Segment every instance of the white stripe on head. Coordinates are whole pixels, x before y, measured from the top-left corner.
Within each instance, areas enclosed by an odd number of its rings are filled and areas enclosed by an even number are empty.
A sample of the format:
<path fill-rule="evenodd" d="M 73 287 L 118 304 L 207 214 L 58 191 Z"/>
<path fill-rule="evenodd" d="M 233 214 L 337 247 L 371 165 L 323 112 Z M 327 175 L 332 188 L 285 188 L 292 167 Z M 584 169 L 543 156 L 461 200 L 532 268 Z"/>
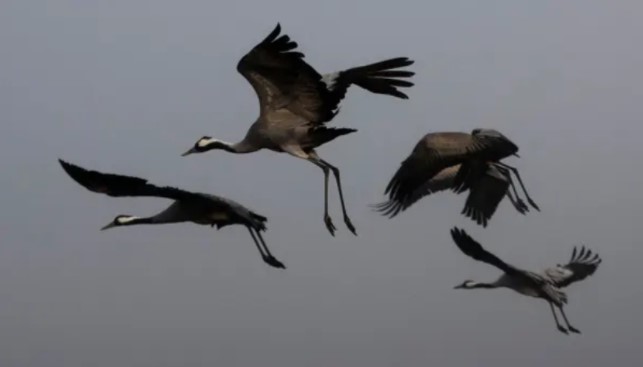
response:
<path fill-rule="evenodd" d="M 206 147 L 211 144 L 217 142 L 219 142 L 226 145 L 230 145 L 231 144 L 220 140 L 208 137 L 204 137 L 200 139 L 199 139 L 196 146 L 203 147 L 201 148 Z"/>
<path fill-rule="evenodd" d="M 116 218 L 116 222 L 119 224 L 125 224 L 130 222 L 139 218 L 140 217 L 132 216 L 120 216 Z"/>

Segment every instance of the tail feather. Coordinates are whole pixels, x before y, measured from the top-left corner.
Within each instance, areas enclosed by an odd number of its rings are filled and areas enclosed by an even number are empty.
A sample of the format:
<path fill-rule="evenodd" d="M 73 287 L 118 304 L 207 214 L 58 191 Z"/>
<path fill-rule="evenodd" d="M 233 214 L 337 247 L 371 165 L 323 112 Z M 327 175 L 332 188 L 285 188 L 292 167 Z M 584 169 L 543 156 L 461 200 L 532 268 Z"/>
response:
<path fill-rule="evenodd" d="M 267 217 L 258 214 L 254 212 L 250 212 L 250 214 L 252 225 L 256 230 L 261 231 L 266 231 L 267 228 L 265 222 L 267 222 Z"/>
<path fill-rule="evenodd" d="M 348 128 L 330 128 L 323 126 L 318 126 L 313 128 L 311 134 L 314 146 L 319 146 L 331 141 L 340 136 L 358 131 L 356 129 Z"/>

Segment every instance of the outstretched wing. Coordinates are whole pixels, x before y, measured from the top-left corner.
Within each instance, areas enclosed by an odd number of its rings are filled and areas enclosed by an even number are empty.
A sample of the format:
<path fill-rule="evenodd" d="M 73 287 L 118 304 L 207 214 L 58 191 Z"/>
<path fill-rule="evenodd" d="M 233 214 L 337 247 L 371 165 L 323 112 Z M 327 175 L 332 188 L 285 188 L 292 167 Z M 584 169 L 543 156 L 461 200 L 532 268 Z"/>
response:
<path fill-rule="evenodd" d="M 558 265 L 558 266 L 546 269 L 545 274 L 556 287 L 564 287 L 569 285 L 574 282 L 582 280 L 593 274 L 596 270 L 598 266 L 602 261 L 598 254 L 593 254 L 591 250 L 582 246 L 578 253 L 576 247 L 574 247 L 569 263 L 563 266 Z"/>
<path fill-rule="evenodd" d="M 480 225 L 486 227 L 488 222 L 495 212 L 499 204 L 505 196 L 509 187 L 509 182 L 505 172 L 499 170 L 493 163 L 489 163 L 484 174 L 471 184 L 470 191 L 461 214 L 470 218 Z"/>
<path fill-rule="evenodd" d="M 253 87 L 259 99 L 262 117 L 271 111 L 285 109 L 313 124 L 321 124 L 330 120 L 336 115 L 339 102 L 344 98 L 346 91 L 351 84 L 356 84 L 374 93 L 387 94 L 406 99 L 404 94 L 398 91 L 396 87 L 411 87 L 412 83 L 398 79 L 413 76 L 412 72 L 392 69 L 410 65 L 414 62 L 406 58 L 395 58 L 364 66 L 322 76 L 314 68 L 304 61 L 305 54 L 295 50 L 298 46 L 287 34 L 280 35 L 281 27 L 279 23 L 267 37 L 241 58 L 236 69 L 244 76 Z"/>
<path fill-rule="evenodd" d="M 392 218 L 408 208 L 424 197 L 437 192 L 446 190 L 451 188 L 455 177 L 460 167 L 460 164 L 443 169 L 419 188 L 413 192 L 406 202 L 402 203 L 392 200 L 387 201 L 373 205 L 374 209 L 383 215 Z"/>
<path fill-rule="evenodd" d="M 395 70 L 400 68 L 412 65 L 414 61 L 406 57 L 398 57 L 340 71 L 323 75 L 322 79 L 329 93 L 329 107 L 335 109 L 344 97 L 349 87 L 354 84 L 372 93 L 377 94 L 389 95 L 402 99 L 409 99 L 406 94 L 397 89 L 411 87 L 415 84 L 402 78 L 411 78 L 416 73 L 406 70 Z"/>
<path fill-rule="evenodd" d="M 442 170 L 453 165 L 461 164 L 473 159 L 487 160 L 486 156 L 496 155 L 498 150 L 503 148 L 503 143 L 496 138 L 484 135 L 476 136 L 461 132 L 441 132 L 427 134 L 417 143 L 412 153 L 405 159 L 388 184 L 384 194 L 389 196 L 389 201 L 397 202 L 403 207 L 407 207 L 412 204 L 413 198 L 422 187 L 438 173 Z M 462 166 L 456 178 L 461 174 Z"/>
<path fill-rule="evenodd" d="M 508 274 L 513 275 L 523 272 L 499 259 L 498 257 L 485 250 L 479 243 L 467 234 L 464 230 L 455 227 L 451 229 L 451 235 L 458 248 L 466 255 L 474 259 L 494 266 Z"/>
<path fill-rule="evenodd" d="M 237 65 L 238 72 L 242 74 L 253 87 L 259 99 L 261 114 L 265 115 L 269 110 L 274 110 L 285 107 L 294 101 L 297 93 L 306 93 L 308 97 L 306 101 L 310 104 L 311 111 L 317 109 L 323 102 L 320 98 L 323 86 L 321 80 L 322 76 L 303 60 L 304 54 L 295 50 L 298 46 L 296 42 L 292 41 L 288 35 L 280 35 L 281 29 L 280 24 L 277 24 L 273 31 L 263 40 L 241 58 Z"/>
<path fill-rule="evenodd" d="M 59 159 L 59 162 L 64 170 L 71 178 L 82 186 L 93 192 L 105 194 L 112 197 L 135 196 L 145 196 L 160 197 L 177 200 L 192 198 L 196 195 L 186 191 L 171 187 L 159 187 L 148 183 L 147 180 L 141 178 L 101 172 L 86 169 Z"/>

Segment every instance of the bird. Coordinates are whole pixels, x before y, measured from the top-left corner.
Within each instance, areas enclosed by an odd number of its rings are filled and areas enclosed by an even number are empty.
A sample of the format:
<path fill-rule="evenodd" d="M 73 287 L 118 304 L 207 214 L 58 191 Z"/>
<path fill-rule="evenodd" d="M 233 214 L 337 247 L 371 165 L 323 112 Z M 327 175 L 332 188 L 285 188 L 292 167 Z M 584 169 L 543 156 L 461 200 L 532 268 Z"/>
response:
<path fill-rule="evenodd" d="M 484 169 L 475 180 L 470 180 L 469 194 L 461 213 L 483 227 L 487 226 L 488 222 L 495 212 L 502 199 L 506 196 L 518 212 L 524 215 L 529 209 L 519 196 L 509 173 L 507 169 L 492 162 L 484 162 Z M 394 201 L 386 201 L 371 206 L 377 211 L 390 218 L 397 216 L 401 211 L 409 207 L 423 197 L 433 193 L 454 188 L 454 181 L 462 164 L 457 164 L 443 169 L 425 183 L 421 190 L 416 190 L 405 206 L 400 205 Z M 509 190 L 510 185 L 513 190 L 514 194 Z"/>
<path fill-rule="evenodd" d="M 260 232 L 266 231 L 266 217 L 251 210 L 232 200 L 210 194 L 194 192 L 166 186 L 161 187 L 149 183 L 146 179 L 109 173 L 105 173 L 86 169 L 63 160 L 59 159 L 60 164 L 65 172 L 76 182 L 90 191 L 105 194 L 112 197 L 159 197 L 174 200 L 172 204 L 158 214 L 147 217 L 139 217 L 131 215 L 118 215 L 108 224 L 100 229 L 104 230 L 115 227 L 145 224 L 163 224 L 168 223 L 191 222 L 202 225 L 216 226 L 217 230 L 229 225 L 242 225 L 247 228 L 264 262 L 273 267 L 285 269 L 285 265 L 272 255 Z"/>
<path fill-rule="evenodd" d="M 477 207 L 468 215 L 483 225 L 490 217 L 507 190 L 507 184 L 512 187 L 516 199 L 514 205 L 518 211 L 524 214 L 526 207 L 519 198 L 511 177 L 511 172 L 515 175 L 522 188 L 529 204 L 537 210 L 541 210 L 529 195 L 516 168 L 500 161 L 512 155 L 518 156 L 518 146 L 497 130 L 477 128 L 468 133 L 464 132 L 434 132 L 424 135 L 416 144 L 409 156 L 404 160 L 389 182 L 384 193 L 389 199 L 385 202 L 373 206 L 385 216 L 393 217 L 407 209 L 421 198 L 434 192 L 451 188 L 456 194 L 470 189 L 471 204 L 478 200 Z M 493 192 L 494 198 L 485 197 Z M 485 219 L 478 221 L 479 214 Z M 467 206 L 462 213 L 467 215 Z"/>
<path fill-rule="evenodd" d="M 305 54 L 295 49 L 299 46 L 286 34 L 280 34 L 281 28 L 279 22 L 271 33 L 241 58 L 237 65 L 237 70 L 252 86 L 259 100 L 259 116 L 241 141 L 233 144 L 207 136 L 202 137 L 182 156 L 214 150 L 222 150 L 232 153 L 250 153 L 263 149 L 287 153 L 295 157 L 306 160 L 322 169 L 324 177 L 324 222 L 329 232 L 334 236 L 336 229 L 328 212 L 328 190 L 329 172 L 333 173 L 337 186 L 345 224 L 353 234 L 358 235 L 347 213 L 340 177 L 340 170 L 317 154 L 316 148 L 337 138 L 358 131 L 351 128 L 335 128 L 325 126 L 339 113 L 339 105 L 351 85 L 356 85 L 372 93 L 388 95 L 403 99 L 409 99 L 398 87 L 412 87 L 413 83 L 404 79 L 413 76 L 414 72 L 396 69 L 411 65 L 415 62 L 406 57 L 397 57 L 366 65 L 322 75 L 304 60 Z"/>
<path fill-rule="evenodd" d="M 543 299 L 549 303 L 558 330 L 568 335 L 568 331 L 575 333 L 581 332 L 570 324 L 563 309 L 568 299 L 566 293 L 561 289 L 575 282 L 583 280 L 594 273 L 602 260 L 598 254 L 594 254 L 583 245 L 579 252 L 575 246 L 568 264 L 562 265 L 558 264 L 541 273 L 537 273 L 520 269 L 506 263 L 494 255 L 485 250 L 479 243 L 468 235 L 464 230 L 454 227 L 451 231 L 451 235 L 458 248 L 465 254 L 474 259 L 495 266 L 505 273 L 492 283 L 484 283 L 467 280 L 454 288 L 459 289 L 469 289 L 484 288 L 488 289 L 506 287 L 524 295 Z M 566 324 L 567 329 L 560 324 L 554 307 L 558 308 Z"/>

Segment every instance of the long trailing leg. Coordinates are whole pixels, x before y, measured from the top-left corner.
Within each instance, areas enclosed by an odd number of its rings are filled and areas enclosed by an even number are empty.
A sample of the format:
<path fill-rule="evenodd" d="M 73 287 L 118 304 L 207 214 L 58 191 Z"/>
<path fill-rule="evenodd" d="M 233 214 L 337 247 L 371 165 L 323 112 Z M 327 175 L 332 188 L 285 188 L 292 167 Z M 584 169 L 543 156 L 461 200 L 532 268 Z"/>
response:
<path fill-rule="evenodd" d="M 336 228 L 332 222 L 332 220 L 328 213 L 328 203 L 329 201 L 328 197 L 329 175 L 329 168 L 320 161 L 312 159 L 312 162 L 317 165 L 323 170 L 324 176 L 324 221 L 329 232 L 334 236 L 335 234 Z"/>
<path fill-rule="evenodd" d="M 324 164 L 322 162 L 316 154 L 310 154 L 308 160 L 317 166 L 321 168 L 324 174 L 324 221 L 329 232 L 334 236 L 335 234 L 336 228 L 332 222 L 332 220 L 328 213 L 328 188 L 329 174 L 330 168 Z"/>
<path fill-rule="evenodd" d="M 267 260 L 268 256 L 264 251 L 257 239 L 251 227 L 247 227 L 248 230 L 253 239 L 253 241 L 259 252 L 262 258 L 265 262 L 269 262 Z"/>
<path fill-rule="evenodd" d="M 554 308 L 554 306 L 552 302 L 549 302 L 550 307 L 554 318 L 558 329 L 560 331 L 563 333 L 568 334 L 568 331 L 560 324 Z"/>
<path fill-rule="evenodd" d="M 264 262 L 268 263 L 267 264 L 276 268 L 280 268 L 285 269 L 285 266 L 270 253 L 261 236 L 258 231 L 255 236 L 254 230 L 250 227 L 247 228 L 251 235 L 256 246 L 259 251 Z M 257 240 L 257 235 L 261 241 L 261 243 Z M 263 243 L 263 248 L 261 247 Z"/>
<path fill-rule="evenodd" d="M 560 306 L 558 307 L 565 322 L 569 331 L 580 334 L 580 331 L 572 326 L 569 322 L 564 311 L 562 306 Z"/>
<path fill-rule="evenodd" d="M 273 256 L 268 247 L 260 231 L 256 231 L 256 234 L 259 240 L 268 256 L 271 260 L 273 264 L 277 267 L 285 269 L 285 265 L 278 260 Z"/>
<path fill-rule="evenodd" d="M 531 206 L 535 208 L 536 210 L 540 211 L 540 210 L 537 204 L 532 200 L 527 191 L 519 173 L 517 169 L 514 167 L 501 162 L 495 162 L 499 165 L 508 169 L 512 171 L 518 180 L 519 183 L 522 189 L 526 196 L 527 200 Z"/>
<path fill-rule="evenodd" d="M 328 213 L 328 184 L 330 168 L 321 162 L 321 160 L 314 150 L 308 150 L 304 151 L 300 146 L 294 146 L 282 146 L 281 148 L 286 152 L 298 158 L 307 160 L 322 169 L 324 176 L 324 221 L 329 232 L 334 236 L 336 228 L 332 222 L 332 220 Z"/>
<path fill-rule="evenodd" d="M 507 190 L 506 194 L 512 204 L 519 213 L 525 215 L 529 210 L 527 206 L 520 197 L 518 193 L 514 183 L 511 177 L 508 173 L 505 175 L 511 189 L 512 190 Z M 511 192 L 513 190 L 513 196 Z"/>
<path fill-rule="evenodd" d="M 508 169 L 500 166 L 496 166 L 496 168 L 504 177 L 507 181 L 510 187 L 513 192 L 513 196 L 508 189 L 506 193 L 510 201 L 517 211 L 524 215 L 528 212 L 528 208 L 519 195 L 516 188 L 513 180 Z"/>
<path fill-rule="evenodd" d="M 341 182 L 340 175 L 340 170 L 336 167 L 328 162 L 322 159 L 320 159 L 321 162 L 331 169 L 335 178 L 338 189 L 339 196 L 343 215 L 345 224 L 351 232 L 355 235 L 357 235 L 355 228 L 352 223 L 347 213 L 344 200 Z"/>
<path fill-rule="evenodd" d="M 524 215 L 528 212 L 528 208 L 520 198 L 514 198 L 510 191 L 507 191 L 506 194 L 511 203 L 519 213 Z"/>

